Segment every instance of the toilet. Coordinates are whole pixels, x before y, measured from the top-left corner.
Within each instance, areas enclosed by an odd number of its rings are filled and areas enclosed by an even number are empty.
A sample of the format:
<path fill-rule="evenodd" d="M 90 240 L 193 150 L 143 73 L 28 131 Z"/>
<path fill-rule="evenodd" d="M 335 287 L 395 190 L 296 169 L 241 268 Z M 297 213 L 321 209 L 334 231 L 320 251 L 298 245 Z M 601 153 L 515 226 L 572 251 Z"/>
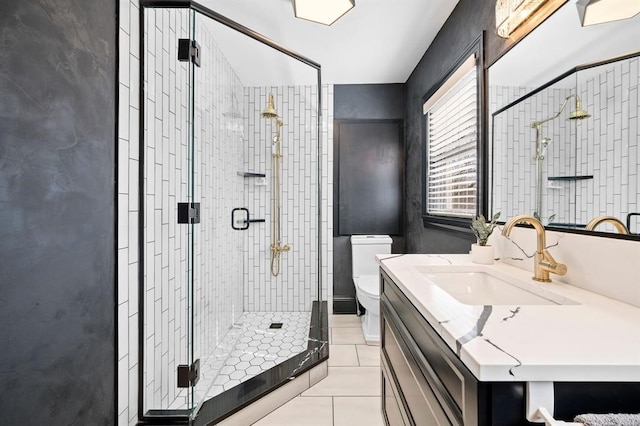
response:
<path fill-rule="evenodd" d="M 376 344 L 380 343 L 380 326 L 379 322 L 380 304 L 379 266 L 375 258 L 375 254 L 391 254 L 392 239 L 385 235 L 353 235 L 350 240 L 352 249 L 352 277 L 356 292 L 357 301 L 367 310 L 361 318 L 364 336 L 367 343 Z"/>

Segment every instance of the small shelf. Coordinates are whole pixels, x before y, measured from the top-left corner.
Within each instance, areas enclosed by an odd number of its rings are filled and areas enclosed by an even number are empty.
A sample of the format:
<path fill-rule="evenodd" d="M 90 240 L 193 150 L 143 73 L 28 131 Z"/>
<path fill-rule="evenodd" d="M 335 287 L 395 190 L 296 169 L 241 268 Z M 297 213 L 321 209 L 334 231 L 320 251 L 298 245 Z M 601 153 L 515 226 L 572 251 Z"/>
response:
<path fill-rule="evenodd" d="M 550 181 L 571 181 L 584 180 L 593 179 L 593 175 L 584 175 L 580 176 L 549 176 L 547 179 Z"/>
<path fill-rule="evenodd" d="M 247 178 L 265 178 L 266 176 L 267 175 L 263 173 L 245 172 L 237 172 L 238 175 Z"/>

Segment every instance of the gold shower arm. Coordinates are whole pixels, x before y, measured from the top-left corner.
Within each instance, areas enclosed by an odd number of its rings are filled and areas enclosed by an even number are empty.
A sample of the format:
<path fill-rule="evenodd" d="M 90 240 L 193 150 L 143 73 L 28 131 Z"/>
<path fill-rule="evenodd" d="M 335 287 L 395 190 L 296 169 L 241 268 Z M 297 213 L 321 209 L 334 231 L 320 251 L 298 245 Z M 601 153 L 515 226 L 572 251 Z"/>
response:
<path fill-rule="evenodd" d="M 549 118 L 539 121 L 533 121 L 529 127 L 539 129 L 541 124 L 555 119 L 560 116 L 560 115 L 566 107 L 568 103 L 571 98 L 575 98 L 576 103 L 576 107 L 574 111 L 570 114 L 568 119 L 571 120 L 586 118 L 590 116 L 586 111 L 582 110 L 580 97 L 576 94 L 572 94 L 567 96 L 561 106 L 559 111 L 553 116 Z"/>

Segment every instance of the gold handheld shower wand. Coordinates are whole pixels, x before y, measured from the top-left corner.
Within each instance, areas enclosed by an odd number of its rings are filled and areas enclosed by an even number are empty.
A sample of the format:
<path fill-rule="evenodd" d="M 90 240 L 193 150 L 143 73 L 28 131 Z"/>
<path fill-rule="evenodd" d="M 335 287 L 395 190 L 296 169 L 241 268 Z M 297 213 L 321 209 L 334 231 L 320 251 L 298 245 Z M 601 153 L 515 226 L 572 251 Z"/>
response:
<path fill-rule="evenodd" d="M 282 245 L 281 236 L 281 203 L 280 196 L 281 190 L 280 179 L 281 157 L 282 159 L 281 144 L 281 130 L 283 123 L 279 117 L 275 109 L 273 95 L 269 94 L 267 106 L 262 113 L 262 118 L 275 119 L 276 123 L 276 134 L 273 138 L 272 145 L 272 160 L 273 172 L 272 174 L 273 192 L 271 208 L 271 225 L 272 243 L 270 247 L 271 253 L 271 272 L 273 276 L 279 276 L 281 265 L 281 253 L 289 251 L 291 247 L 287 244 Z"/>

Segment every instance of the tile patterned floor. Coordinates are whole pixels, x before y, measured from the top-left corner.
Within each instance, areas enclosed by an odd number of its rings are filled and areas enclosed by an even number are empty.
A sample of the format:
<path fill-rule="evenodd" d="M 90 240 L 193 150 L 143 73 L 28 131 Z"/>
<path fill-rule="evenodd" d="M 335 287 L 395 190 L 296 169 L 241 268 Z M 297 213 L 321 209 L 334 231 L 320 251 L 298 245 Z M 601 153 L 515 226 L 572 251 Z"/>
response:
<path fill-rule="evenodd" d="M 359 318 L 354 315 L 334 315 L 329 317 L 330 335 L 330 357 L 328 363 L 328 376 L 298 396 L 255 423 L 254 426 L 351 426 L 355 425 L 382 426 L 380 376 L 380 346 L 367 346 L 364 341 Z"/>
<path fill-rule="evenodd" d="M 201 378 L 196 386 L 196 401 L 206 400 L 245 381 L 307 349 L 311 312 L 245 312 L 233 329 L 229 331 L 215 353 L 207 357 L 201 357 Z M 282 329 L 272 329 L 268 327 L 273 323 L 282 323 Z"/>

